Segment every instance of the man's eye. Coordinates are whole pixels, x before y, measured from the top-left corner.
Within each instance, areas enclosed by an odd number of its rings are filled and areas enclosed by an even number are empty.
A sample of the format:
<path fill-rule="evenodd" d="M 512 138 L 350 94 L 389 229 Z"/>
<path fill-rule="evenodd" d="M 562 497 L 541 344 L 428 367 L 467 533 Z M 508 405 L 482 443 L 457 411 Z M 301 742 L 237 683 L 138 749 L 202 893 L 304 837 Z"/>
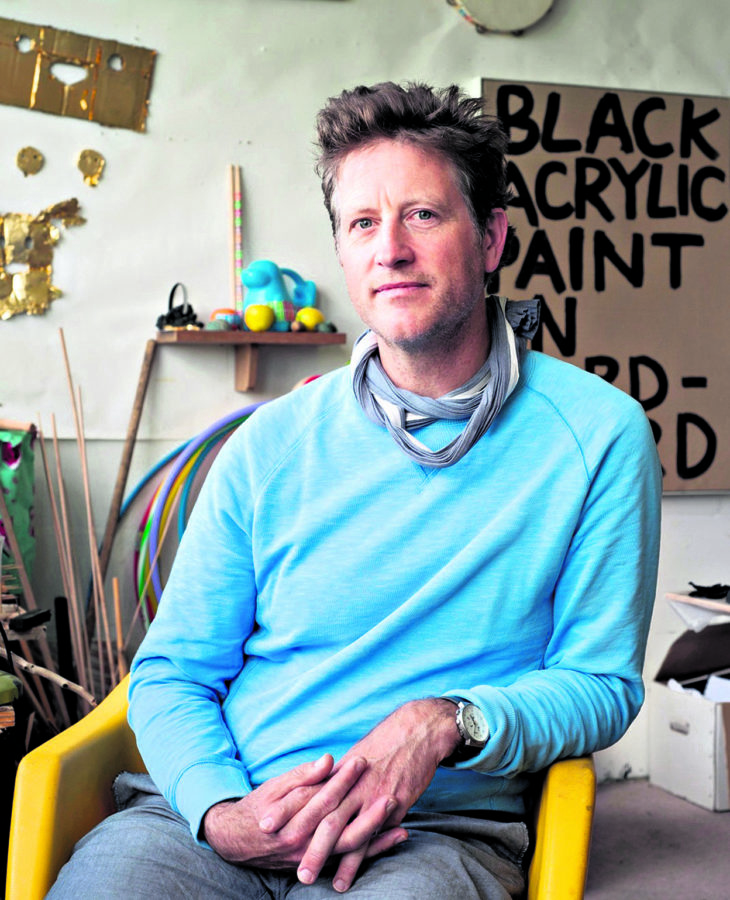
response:
<path fill-rule="evenodd" d="M 363 230 L 372 227 L 372 220 L 368 218 L 362 218 L 355 221 L 355 228 Z"/>
<path fill-rule="evenodd" d="M 426 221 L 433 218 L 433 213 L 429 210 L 422 209 L 416 212 L 416 217 L 422 221 Z"/>

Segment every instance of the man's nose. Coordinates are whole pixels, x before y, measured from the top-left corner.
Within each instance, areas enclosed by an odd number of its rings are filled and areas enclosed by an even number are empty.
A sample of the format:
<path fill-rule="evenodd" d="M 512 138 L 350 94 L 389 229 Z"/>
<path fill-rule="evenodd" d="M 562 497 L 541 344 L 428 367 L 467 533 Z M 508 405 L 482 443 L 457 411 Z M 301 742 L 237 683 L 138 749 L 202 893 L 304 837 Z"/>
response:
<path fill-rule="evenodd" d="M 381 266 L 390 268 L 412 262 L 414 258 L 414 253 L 411 239 L 408 230 L 402 222 L 396 221 L 383 221 L 380 226 L 377 243 L 376 254 L 376 263 Z"/>

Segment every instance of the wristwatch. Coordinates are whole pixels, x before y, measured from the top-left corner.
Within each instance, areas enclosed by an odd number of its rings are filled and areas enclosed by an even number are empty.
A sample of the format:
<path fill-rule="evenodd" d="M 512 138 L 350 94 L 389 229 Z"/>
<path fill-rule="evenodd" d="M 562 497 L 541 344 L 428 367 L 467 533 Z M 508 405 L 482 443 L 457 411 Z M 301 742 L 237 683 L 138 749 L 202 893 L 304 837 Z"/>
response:
<path fill-rule="evenodd" d="M 449 697 L 443 697 L 456 705 L 455 721 L 457 729 L 462 739 L 461 743 L 451 755 L 442 761 L 441 765 L 448 766 L 477 756 L 485 746 L 489 737 L 489 728 L 485 717 L 480 708 L 472 703 Z"/>

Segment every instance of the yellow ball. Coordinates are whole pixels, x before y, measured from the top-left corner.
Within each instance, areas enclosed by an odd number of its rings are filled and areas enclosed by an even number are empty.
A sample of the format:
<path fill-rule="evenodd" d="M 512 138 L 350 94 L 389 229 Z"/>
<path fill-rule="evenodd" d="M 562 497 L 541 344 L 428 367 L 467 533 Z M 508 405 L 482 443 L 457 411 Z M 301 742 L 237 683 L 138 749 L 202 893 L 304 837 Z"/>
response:
<path fill-rule="evenodd" d="M 271 328 L 275 321 L 275 314 L 273 310 L 270 306 L 263 304 L 252 304 L 245 309 L 244 314 L 244 320 L 248 329 L 256 332 L 265 331 Z"/>
<path fill-rule="evenodd" d="M 314 331 L 319 324 L 326 320 L 320 310 L 313 307 L 304 307 L 296 313 L 296 320 L 302 323 L 308 331 Z"/>

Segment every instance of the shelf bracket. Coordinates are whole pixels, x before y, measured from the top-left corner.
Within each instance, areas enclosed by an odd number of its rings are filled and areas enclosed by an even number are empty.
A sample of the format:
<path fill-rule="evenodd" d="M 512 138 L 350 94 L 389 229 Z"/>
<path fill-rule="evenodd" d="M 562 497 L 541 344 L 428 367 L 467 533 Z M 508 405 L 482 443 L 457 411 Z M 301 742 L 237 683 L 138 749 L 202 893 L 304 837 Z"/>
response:
<path fill-rule="evenodd" d="M 243 392 L 252 391 L 255 387 L 257 376 L 259 344 L 244 344 L 235 346 L 234 368 L 234 386 L 236 391 Z"/>

